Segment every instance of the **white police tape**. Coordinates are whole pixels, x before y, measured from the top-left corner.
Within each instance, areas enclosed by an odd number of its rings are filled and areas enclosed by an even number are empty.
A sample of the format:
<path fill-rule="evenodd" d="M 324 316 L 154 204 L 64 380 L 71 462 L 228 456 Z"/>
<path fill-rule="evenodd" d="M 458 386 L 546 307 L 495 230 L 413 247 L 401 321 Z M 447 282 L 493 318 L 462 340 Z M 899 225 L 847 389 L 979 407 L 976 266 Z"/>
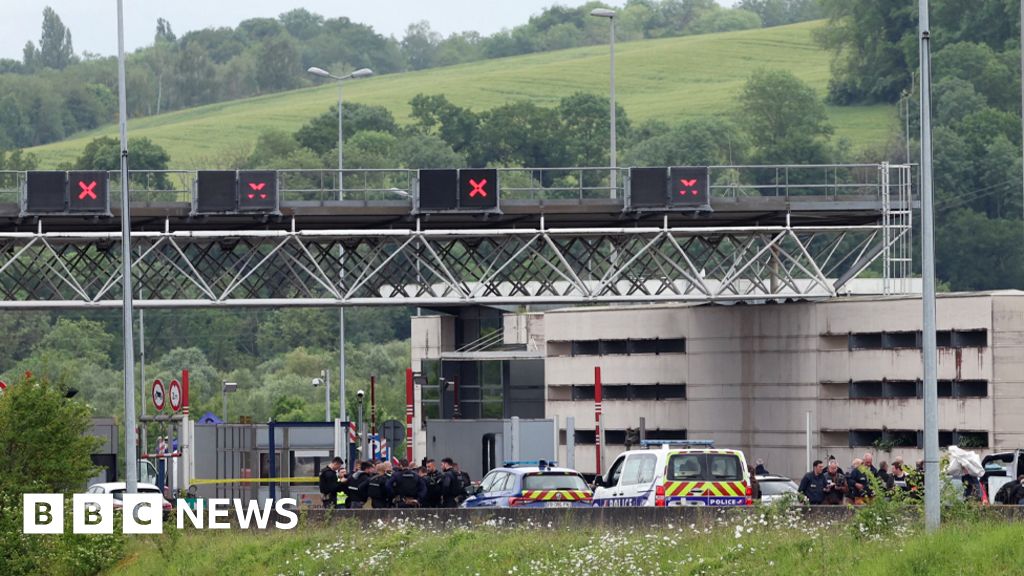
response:
<path fill-rule="evenodd" d="M 284 498 L 273 501 L 244 501 L 240 499 L 213 498 L 195 501 L 193 509 L 185 499 L 178 499 L 176 508 L 176 527 L 183 530 L 187 521 L 194 529 L 229 529 L 231 525 L 228 519 L 232 511 L 240 529 L 248 529 L 253 525 L 260 529 L 267 529 L 273 511 L 280 517 L 273 525 L 278 529 L 293 529 L 298 525 L 297 502 L 294 498 Z M 76 534 L 111 534 L 114 530 L 114 499 L 112 494 L 74 494 L 72 498 L 72 532 Z M 121 507 L 123 511 L 122 532 L 126 534 L 160 534 L 163 530 L 163 498 L 159 493 L 121 494 Z M 25 494 L 23 500 L 23 534 L 64 534 L 64 496 L 60 494 Z"/>

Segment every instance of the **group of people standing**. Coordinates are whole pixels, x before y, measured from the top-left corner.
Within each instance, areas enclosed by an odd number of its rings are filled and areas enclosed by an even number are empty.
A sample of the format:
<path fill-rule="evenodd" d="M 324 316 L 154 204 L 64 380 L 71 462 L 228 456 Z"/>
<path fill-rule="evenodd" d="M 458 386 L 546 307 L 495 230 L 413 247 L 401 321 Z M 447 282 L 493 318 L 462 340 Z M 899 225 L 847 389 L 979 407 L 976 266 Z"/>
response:
<path fill-rule="evenodd" d="M 464 500 L 466 487 L 470 485 L 470 477 L 450 458 L 443 458 L 439 468 L 433 459 L 425 458 L 419 467 L 411 466 L 404 458 L 396 464 L 389 462 L 361 461 L 356 463 L 355 470 L 350 476 L 344 469 L 341 458 L 336 457 L 320 472 L 319 485 L 325 508 L 455 508 Z"/>
<path fill-rule="evenodd" d="M 887 462 L 883 462 L 876 468 L 873 464 L 873 455 L 867 452 L 863 458 L 855 458 L 845 473 L 834 457 L 829 457 L 827 465 L 820 460 L 814 461 L 812 470 L 805 474 L 800 483 L 798 491 L 812 505 L 840 505 L 845 503 L 860 505 L 877 496 L 891 497 L 896 492 L 916 493 L 923 480 L 923 471 L 919 462 L 917 470 L 905 467 L 901 459 L 897 458 L 890 467 Z M 881 490 L 883 494 L 876 494 L 876 490 Z"/>

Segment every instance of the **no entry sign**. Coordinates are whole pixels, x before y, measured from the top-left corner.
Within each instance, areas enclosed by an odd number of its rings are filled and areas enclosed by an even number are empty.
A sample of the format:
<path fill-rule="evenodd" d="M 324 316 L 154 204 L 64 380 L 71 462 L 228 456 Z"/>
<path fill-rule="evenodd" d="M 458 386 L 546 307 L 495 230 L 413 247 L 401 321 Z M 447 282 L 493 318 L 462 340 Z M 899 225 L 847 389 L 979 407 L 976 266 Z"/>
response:
<path fill-rule="evenodd" d="M 151 397 L 154 408 L 158 411 L 162 411 L 165 405 L 165 393 L 164 386 L 161 380 L 157 379 L 152 383 L 152 392 Z"/>
<path fill-rule="evenodd" d="M 171 381 L 169 387 L 170 405 L 173 411 L 177 412 L 182 408 L 182 396 L 180 383 L 176 379 Z"/>

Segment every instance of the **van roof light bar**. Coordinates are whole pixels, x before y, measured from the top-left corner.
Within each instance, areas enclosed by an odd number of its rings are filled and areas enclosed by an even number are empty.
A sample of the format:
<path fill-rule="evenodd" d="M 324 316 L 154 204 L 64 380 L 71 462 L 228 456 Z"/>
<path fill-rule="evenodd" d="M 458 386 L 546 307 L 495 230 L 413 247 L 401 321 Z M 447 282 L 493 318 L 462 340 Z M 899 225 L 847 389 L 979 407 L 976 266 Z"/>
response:
<path fill-rule="evenodd" d="M 701 447 L 714 448 L 714 440 L 684 440 L 652 439 L 645 439 L 640 442 L 641 446 L 645 447 L 652 446 L 670 446 L 693 447 Z"/>

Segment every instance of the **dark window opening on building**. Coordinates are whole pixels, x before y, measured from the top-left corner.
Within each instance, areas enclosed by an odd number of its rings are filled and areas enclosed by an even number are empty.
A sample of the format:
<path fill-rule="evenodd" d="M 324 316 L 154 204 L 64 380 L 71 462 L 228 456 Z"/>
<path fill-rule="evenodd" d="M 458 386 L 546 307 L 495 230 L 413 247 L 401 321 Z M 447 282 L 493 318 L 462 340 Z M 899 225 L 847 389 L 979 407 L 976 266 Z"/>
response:
<path fill-rule="evenodd" d="M 953 331 L 952 337 L 953 343 L 953 347 L 958 348 L 962 348 L 975 347 L 982 348 L 987 346 L 987 331 L 983 329 L 979 330 L 959 331 Z"/>
<path fill-rule="evenodd" d="M 648 429 L 646 432 L 646 439 L 667 440 L 687 440 L 687 431 L 684 429 Z M 607 445 L 624 445 L 626 437 L 626 430 L 622 429 L 606 429 L 604 433 L 604 443 Z M 574 436 L 575 443 L 581 445 L 595 445 L 596 431 L 592 429 L 587 430 L 577 429 Z"/>
<path fill-rule="evenodd" d="M 628 340 L 600 340 L 600 355 L 624 355 L 628 354 Z"/>
<path fill-rule="evenodd" d="M 595 356 L 618 355 L 653 354 L 686 354 L 686 338 L 670 338 L 668 339 L 626 339 L 596 340 L 550 341 L 548 344 L 554 355 L 564 355 L 567 350 L 570 356 Z"/>
<path fill-rule="evenodd" d="M 908 380 L 887 380 L 885 381 L 851 381 L 848 386 L 848 394 L 850 399 L 880 399 L 923 398 L 923 382 Z M 939 380 L 937 384 L 937 397 L 942 398 L 983 398 L 988 396 L 987 380 L 965 380 L 961 381 Z"/>
<path fill-rule="evenodd" d="M 919 430 L 894 430 L 890 429 L 880 430 L 850 430 L 848 433 L 849 447 L 872 447 L 880 449 L 897 448 L 923 448 L 923 432 Z M 939 445 L 943 447 L 956 445 L 966 449 L 973 448 L 985 448 L 989 446 L 989 436 L 987 431 L 971 431 L 939 430 Z"/>
<path fill-rule="evenodd" d="M 861 350 L 882 349 L 882 333 L 851 333 L 849 336 L 849 346 L 850 350 Z"/>
<path fill-rule="evenodd" d="M 640 401 L 649 400 L 678 400 L 686 398 L 686 384 L 627 384 L 625 385 L 602 385 L 603 401 L 614 400 Z M 561 397 L 560 399 L 570 399 L 574 401 L 593 401 L 595 392 L 593 385 L 572 385 L 570 398 Z"/>
<path fill-rule="evenodd" d="M 920 348 L 919 332 L 888 332 L 882 334 L 882 347 L 885 349 L 911 349 Z"/>
<path fill-rule="evenodd" d="M 850 333 L 848 337 L 848 350 L 912 349 L 920 349 L 922 345 L 922 334 L 919 330 L 898 332 Z M 987 347 L 987 329 L 972 329 L 968 330 L 945 330 L 936 332 L 936 345 L 940 348 L 982 348 Z"/>

